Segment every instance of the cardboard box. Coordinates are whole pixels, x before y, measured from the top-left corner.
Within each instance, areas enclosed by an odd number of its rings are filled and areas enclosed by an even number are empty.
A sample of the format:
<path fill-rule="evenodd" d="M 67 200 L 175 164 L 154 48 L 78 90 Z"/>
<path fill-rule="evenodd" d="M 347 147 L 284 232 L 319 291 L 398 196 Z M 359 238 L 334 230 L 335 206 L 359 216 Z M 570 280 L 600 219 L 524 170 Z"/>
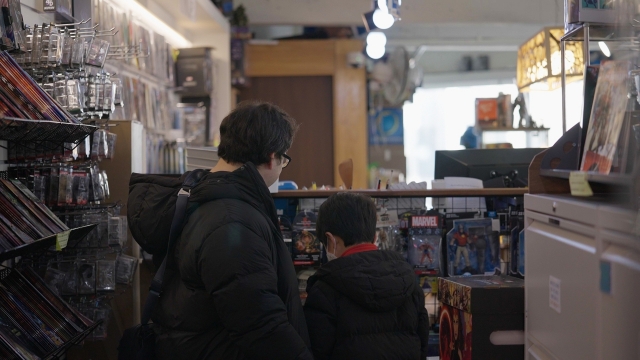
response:
<path fill-rule="evenodd" d="M 524 280 L 512 277 L 498 276 L 468 276 L 459 277 L 440 278 L 438 296 L 443 305 L 440 317 L 440 360 L 446 360 L 461 359 L 462 360 L 499 359 L 509 360 L 524 359 Z M 494 345 L 491 340 L 492 332 L 495 340 L 501 331 L 513 331 L 522 332 L 522 343 L 517 345 Z"/>

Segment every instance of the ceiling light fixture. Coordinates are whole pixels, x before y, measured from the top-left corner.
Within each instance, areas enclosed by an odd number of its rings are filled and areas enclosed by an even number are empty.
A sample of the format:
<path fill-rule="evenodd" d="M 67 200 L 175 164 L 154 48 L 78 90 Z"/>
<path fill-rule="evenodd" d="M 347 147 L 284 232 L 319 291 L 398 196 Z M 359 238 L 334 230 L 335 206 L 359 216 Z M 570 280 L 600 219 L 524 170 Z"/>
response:
<path fill-rule="evenodd" d="M 383 32 L 375 31 L 374 32 L 370 32 L 367 36 L 366 40 L 367 44 L 376 47 L 385 47 L 387 42 L 387 38 L 385 34 Z"/>
<path fill-rule="evenodd" d="M 607 57 L 611 57 L 611 52 L 609 48 L 605 42 L 603 41 L 599 41 L 598 44 L 603 54 Z"/>
<path fill-rule="evenodd" d="M 383 46 L 367 45 L 366 50 L 367 55 L 371 58 L 375 60 L 382 58 L 385 55 L 386 51 L 385 47 Z"/>
<path fill-rule="evenodd" d="M 139 21 L 149 30 L 151 30 L 163 36 L 168 43 L 177 48 L 188 48 L 192 47 L 192 43 L 183 36 L 152 13 L 145 7 L 134 0 L 108 0 L 111 2 L 122 10 L 125 11 L 130 12 L 135 19 Z"/>
<path fill-rule="evenodd" d="M 373 22 L 376 26 L 378 28 L 383 30 L 388 29 L 394 24 L 395 20 L 393 16 L 387 12 L 384 11 L 380 9 L 376 9 L 373 14 Z"/>

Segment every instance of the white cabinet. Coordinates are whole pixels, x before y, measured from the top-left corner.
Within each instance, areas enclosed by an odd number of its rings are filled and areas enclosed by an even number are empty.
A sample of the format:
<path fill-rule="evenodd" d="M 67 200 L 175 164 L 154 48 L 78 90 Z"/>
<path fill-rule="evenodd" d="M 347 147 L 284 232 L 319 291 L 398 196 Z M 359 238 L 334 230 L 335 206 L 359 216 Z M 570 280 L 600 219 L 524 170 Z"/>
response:
<path fill-rule="evenodd" d="M 631 233 L 637 213 L 587 200 L 577 200 L 568 196 L 525 195 L 526 238 L 525 261 L 526 359 L 556 359 L 560 360 L 585 359 L 640 359 L 640 239 Z"/>

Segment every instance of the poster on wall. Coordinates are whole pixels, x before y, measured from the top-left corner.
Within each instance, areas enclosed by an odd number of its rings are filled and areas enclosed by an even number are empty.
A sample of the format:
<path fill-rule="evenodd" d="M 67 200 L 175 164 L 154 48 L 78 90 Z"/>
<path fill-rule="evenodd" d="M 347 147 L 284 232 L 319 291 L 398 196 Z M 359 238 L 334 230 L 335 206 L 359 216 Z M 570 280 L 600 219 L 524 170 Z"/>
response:
<path fill-rule="evenodd" d="M 384 109 L 369 114 L 369 145 L 404 145 L 403 113 L 403 108 L 384 108 Z"/>

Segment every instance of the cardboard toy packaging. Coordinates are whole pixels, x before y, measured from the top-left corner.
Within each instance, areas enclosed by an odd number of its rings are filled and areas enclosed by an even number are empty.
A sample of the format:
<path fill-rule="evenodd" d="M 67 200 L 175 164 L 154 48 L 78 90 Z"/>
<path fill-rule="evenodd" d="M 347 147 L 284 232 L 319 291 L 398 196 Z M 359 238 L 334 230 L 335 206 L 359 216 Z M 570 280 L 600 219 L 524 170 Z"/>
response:
<path fill-rule="evenodd" d="M 312 212 L 304 211 L 297 214 L 292 225 L 292 249 L 294 265 L 316 265 L 320 263 L 322 247 L 320 242 L 316 236 L 315 230 L 317 216 Z"/>
<path fill-rule="evenodd" d="M 524 359 L 524 281 L 517 278 L 505 276 L 459 276 L 439 279 L 438 299 L 443 303 L 439 321 L 440 327 L 440 360 L 447 360 L 459 359 L 464 360 L 480 360 L 484 359 L 499 360 L 511 360 Z M 521 340 L 515 341 L 509 336 L 510 345 L 496 345 L 491 341 L 500 342 L 504 335 L 511 331 L 522 332 Z M 515 337 L 520 340 L 520 335 Z"/>

